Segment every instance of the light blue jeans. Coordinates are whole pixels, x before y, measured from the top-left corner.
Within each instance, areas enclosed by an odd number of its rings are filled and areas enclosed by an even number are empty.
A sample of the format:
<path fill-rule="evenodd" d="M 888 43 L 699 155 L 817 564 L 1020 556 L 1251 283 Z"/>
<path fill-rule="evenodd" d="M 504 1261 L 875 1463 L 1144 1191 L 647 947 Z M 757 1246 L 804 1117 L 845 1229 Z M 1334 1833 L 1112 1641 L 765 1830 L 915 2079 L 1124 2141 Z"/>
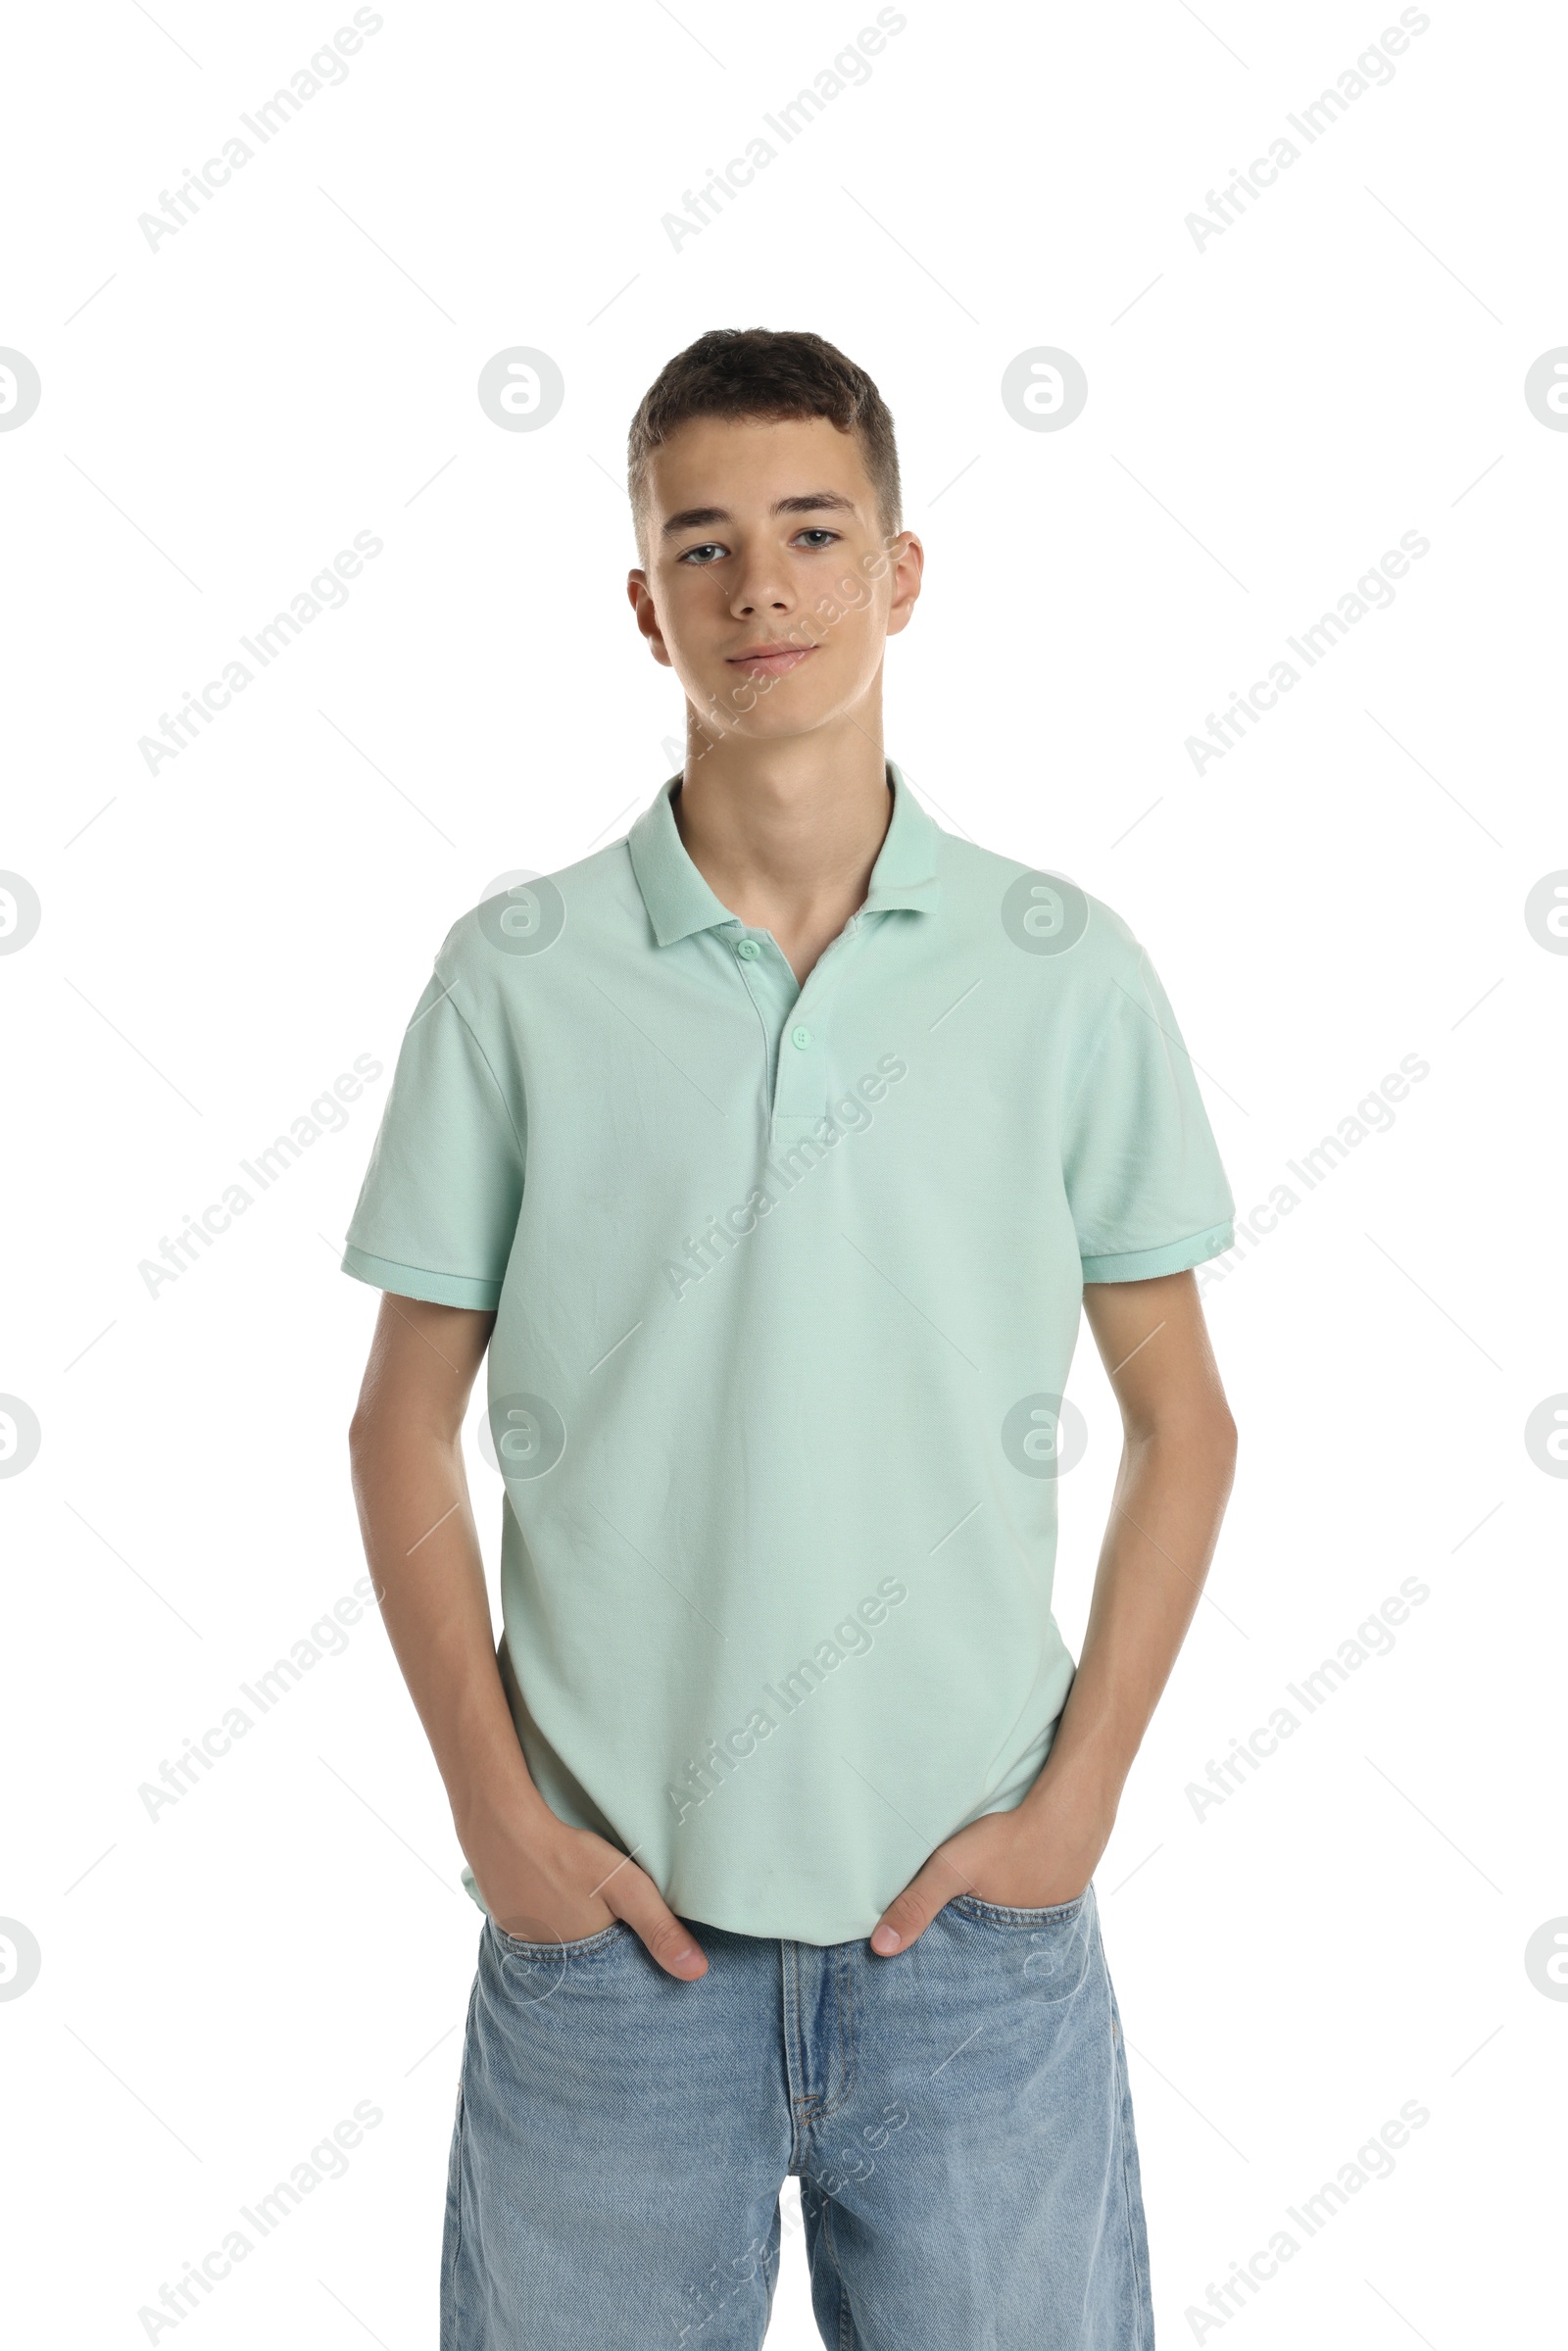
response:
<path fill-rule="evenodd" d="M 864 1939 L 826 1946 L 747 1936 L 688 1921 L 710 1964 L 697 1984 L 668 1978 L 623 1923 L 566 1946 L 520 1942 L 485 1920 L 467 2021 L 450 2168 L 441 2280 L 441 2351 L 758 2351 L 766 2330 L 778 2272 L 781 2181 L 798 2175 L 816 2324 L 831 2351 L 1151 2351 L 1153 2339 L 1145 2223 L 1122 2037 L 1092 1888 L 1075 1902 L 1044 1910 L 1005 1909 L 963 1894 L 951 1901 L 907 1952 L 878 1959 Z"/>

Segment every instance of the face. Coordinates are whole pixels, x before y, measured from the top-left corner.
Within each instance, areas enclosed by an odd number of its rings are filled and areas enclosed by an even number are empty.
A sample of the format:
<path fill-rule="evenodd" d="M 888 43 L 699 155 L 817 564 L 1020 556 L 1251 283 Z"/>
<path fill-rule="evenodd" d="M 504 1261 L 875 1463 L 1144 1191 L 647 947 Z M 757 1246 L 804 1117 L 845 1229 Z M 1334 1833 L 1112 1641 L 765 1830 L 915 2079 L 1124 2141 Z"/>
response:
<path fill-rule="evenodd" d="M 629 574 L 628 593 L 655 659 L 673 669 L 700 719 L 710 733 L 768 740 L 809 733 L 852 715 L 877 688 L 886 638 L 906 626 L 918 592 L 923 550 L 909 531 L 885 539 L 858 437 L 824 418 L 744 419 L 690 419 L 652 455 L 645 530 L 648 565 Z"/>

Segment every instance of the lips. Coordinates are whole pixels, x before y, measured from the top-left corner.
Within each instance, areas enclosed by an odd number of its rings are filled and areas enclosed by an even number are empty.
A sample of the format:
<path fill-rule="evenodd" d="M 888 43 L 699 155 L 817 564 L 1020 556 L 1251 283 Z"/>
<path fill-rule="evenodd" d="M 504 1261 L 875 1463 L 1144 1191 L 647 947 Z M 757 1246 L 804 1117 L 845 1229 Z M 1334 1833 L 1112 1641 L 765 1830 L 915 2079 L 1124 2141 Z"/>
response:
<path fill-rule="evenodd" d="M 788 644 L 763 644 L 728 658 L 726 664 L 753 676 L 774 678 L 784 676 L 796 668 L 818 648 L 813 645 Z"/>

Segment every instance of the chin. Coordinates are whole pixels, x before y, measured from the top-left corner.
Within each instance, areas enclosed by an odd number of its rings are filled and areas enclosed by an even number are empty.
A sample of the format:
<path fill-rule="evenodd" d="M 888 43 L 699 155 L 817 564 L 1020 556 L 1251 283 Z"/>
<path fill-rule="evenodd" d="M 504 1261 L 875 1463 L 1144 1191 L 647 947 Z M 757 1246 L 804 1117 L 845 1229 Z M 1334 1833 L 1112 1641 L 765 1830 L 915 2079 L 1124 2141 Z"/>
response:
<path fill-rule="evenodd" d="M 757 686 L 751 708 L 743 711 L 720 697 L 720 707 L 728 707 L 744 732 L 758 734 L 802 732 L 859 711 L 874 682 L 875 671 L 866 679 L 826 673 L 818 664 L 820 656 L 800 671 L 791 672 L 766 687 Z"/>
<path fill-rule="evenodd" d="M 763 742 L 790 740 L 815 733 L 832 722 L 839 713 L 835 707 L 786 711 L 780 708 L 769 711 L 757 710 L 742 719 L 734 731 L 745 740 Z"/>

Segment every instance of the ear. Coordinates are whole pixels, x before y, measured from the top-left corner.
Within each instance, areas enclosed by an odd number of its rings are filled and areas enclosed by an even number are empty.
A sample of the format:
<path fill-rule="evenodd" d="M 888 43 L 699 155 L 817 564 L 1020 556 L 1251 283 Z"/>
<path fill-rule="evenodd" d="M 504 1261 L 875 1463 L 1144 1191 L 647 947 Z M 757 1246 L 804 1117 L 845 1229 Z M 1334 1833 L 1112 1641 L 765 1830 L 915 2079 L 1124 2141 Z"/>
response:
<path fill-rule="evenodd" d="M 662 665 L 669 667 L 673 665 L 660 626 L 653 593 L 644 570 L 634 567 L 627 577 L 627 593 L 635 612 L 638 628 L 647 641 L 654 659 Z"/>
<path fill-rule="evenodd" d="M 902 632 L 911 619 L 922 582 L 924 553 L 922 544 L 912 532 L 903 532 L 890 550 L 893 591 L 889 612 L 887 632 L 890 636 Z"/>

